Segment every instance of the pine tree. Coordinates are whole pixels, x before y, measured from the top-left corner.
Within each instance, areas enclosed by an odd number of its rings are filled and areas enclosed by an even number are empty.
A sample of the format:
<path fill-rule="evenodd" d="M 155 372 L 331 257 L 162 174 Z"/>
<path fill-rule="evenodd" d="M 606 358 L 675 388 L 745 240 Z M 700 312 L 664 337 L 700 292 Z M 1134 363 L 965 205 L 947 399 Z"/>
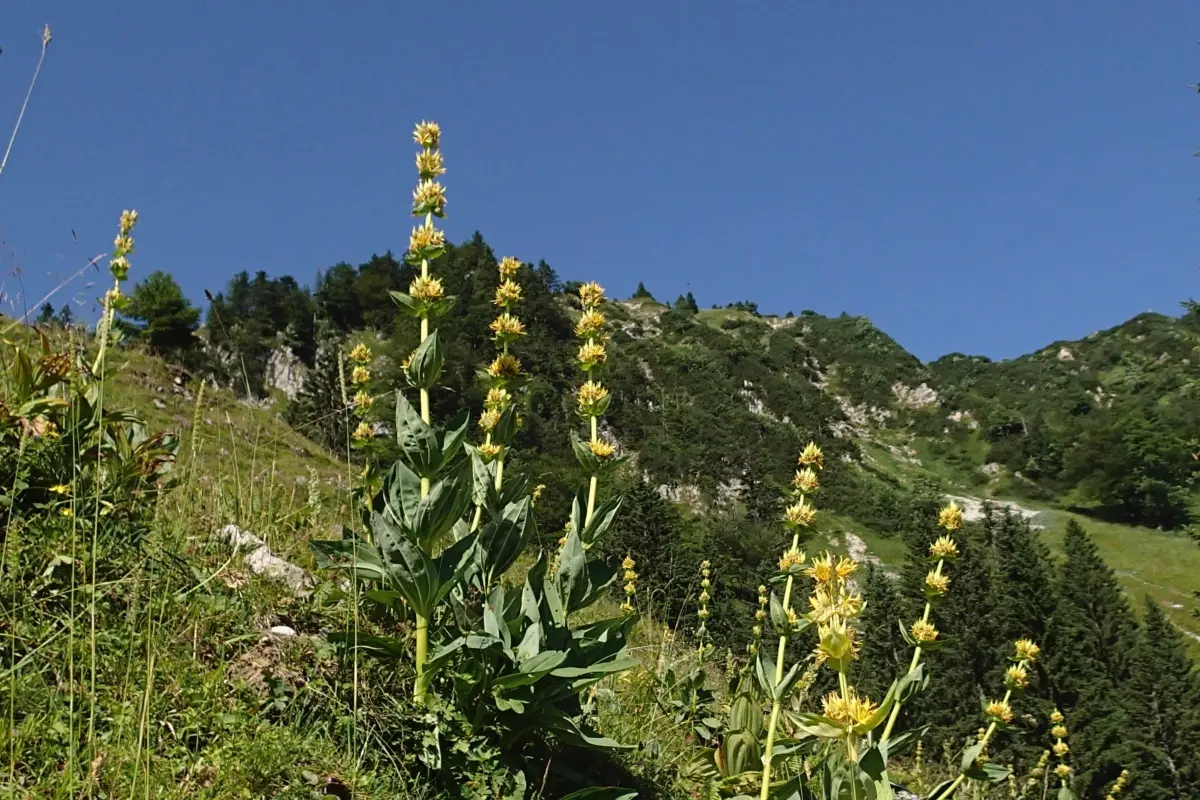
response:
<path fill-rule="evenodd" d="M 633 299 L 642 299 L 654 301 L 654 298 L 650 292 L 645 287 L 643 282 L 639 281 L 636 289 L 633 295 Z"/>
<path fill-rule="evenodd" d="M 1145 711 L 1138 721 L 1149 735 L 1152 755 L 1158 758 L 1144 759 L 1139 784 L 1153 777 L 1155 782 L 1169 788 L 1172 797 L 1200 797 L 1200 677 L 1186 650 L 1181 636 L 1157 602 L 1147 596 L 1144 624 L 1131 664 L 1131 688 L 1144 705 Z M 1148 766 L 1156 767 L 1152 773 L 1145 772 Z"/>
<path fill-rule="evenodd" d="M 48 302 L 42 305 L 39 310 L 39 314 L 35 322 L 40 325 L 48 325 L 54 321 L 54 307 Z"/>
<path fill-rule="evenodd" d="M 302 433 L 339 454 L 346 453 L 351 427 L 351 414 L 344 400 L 339 352 L 345 343 L 336 325 L 323 316 L 318 322 L 318 346 L 313 366 L 306 375 L 302 386 L 295 399 L 287 407 L 284 415 L 287 422 Z"/>
<path fill-rule="evenodd" d="M 1058 707 L 1066 714 L 1072 750 L 1072 764 L 1076 771 L 1075 788 L 1082 798 L 1099 798 L 1124 768 L 1132 771 L 1131 780 L 1123 796 L 1132 800 L 1165 800 L 1173 796 L 1156 775 L 1157 758 L 1140 721 L 1145 715 L 1145 704 L 1131 687 L 1131 662 L 1138 635 L 1136 622 L 1122 595 L 1113 571 L 1103 562 L 1088 534 L 1073 520 L 1067 524 L 1064 541 L 1066 559 L 1060 574 L 1060 601 L 1046 639 L 1046 665 L 1052 678 L 1052 693 Z"/>
<path fill-rule="evenodd" d="M 152 351 L 160 355 L 180 353 L 194 348 L 198 343 L 194 333 L 198 325 L 200 311 L 192 306 L 173 277 L 159 269 L 151 273 L 134 287 L 125 316 L 142 324 L 128 326 L 144 339 Z"/>

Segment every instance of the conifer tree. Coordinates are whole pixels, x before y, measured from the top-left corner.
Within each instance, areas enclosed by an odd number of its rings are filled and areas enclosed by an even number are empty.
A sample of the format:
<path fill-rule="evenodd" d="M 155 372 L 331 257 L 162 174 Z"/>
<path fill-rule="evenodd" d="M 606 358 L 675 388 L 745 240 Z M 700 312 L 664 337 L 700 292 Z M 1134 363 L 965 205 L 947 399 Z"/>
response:
<path fill-rule="evenodd" d="M 1169 789 L 1172 797 L 1200 797 L 1200 678 L 1178 632 L 1157 602 L 1147 596 L 1144 625 L 1132 658 L 1130 688 L 1144 705 L 1144 712 L 1138 720 L 1149 736 L 1150 752 L 1155 758 L 1144 760 L 1139 783 L 1154 782 Z M 1145 771 L 1152 766 L 1153 772 Z"/>
<path fill-rule="evenodd" d="M 642 299 L 654 301 L 654 298 L 650 292 L 645 287 L 643 282 L 639 281 L 636 289 L 633 295 L 633 299 Z"/>
<path fill-rule="evenodd" d="M 345 453 L 348 445 L 352 418 L 344 398 L 342 368 L 339 357 L 344 341 L 336 325 L 326 317 L 318 319 L 318 345 L 313 367 L 308 371 L 303 384 L 294 401 L 289 404 L 284 415 L 287 422 L 302 433 L 338 453 Z"/>
<path fill-rule="evenodd" d="M 909 618 L 901 596 L 883 568 L 868 561 L 863 590 L 864 610 L 859 620 L 863 642 L 861 654 L 856 665 L 855 682 L 869 697 L 883 696 L 887 691 L 893 678 L 907 670 L 911 656 L 911 648 L 900 633 L 897 622 Z"/>

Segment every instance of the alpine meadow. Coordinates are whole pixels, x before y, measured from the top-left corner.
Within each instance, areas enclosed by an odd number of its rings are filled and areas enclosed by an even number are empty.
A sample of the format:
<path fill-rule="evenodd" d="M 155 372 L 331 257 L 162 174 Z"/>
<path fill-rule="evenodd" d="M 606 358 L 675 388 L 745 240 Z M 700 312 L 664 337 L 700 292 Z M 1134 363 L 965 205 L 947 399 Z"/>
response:
<path fill-rule="evenodd" d="M 606 294 L 603 274 L 567 281 L 536 254 L 496 254 L 480 232 L 456 244 L 443 229 L 454 191 L 456 130 L 426 120 L 395 140 L 396 158 L 413 164 L 408 246 L 327 266 L 311 286 L 288 275 L 237 271 L 198 308 L 170 272 L 141 268 L 136 239 L 156 224 L 154 208 L 112 209 L 112 252 L 88 265 L 104 274 L 99 318 L 82 321 L 52 298 L 0 318 L 0 798 L 392 798 L 496 800 L 908 800 L 1170 800 L 1200 796 L 1200 302 L 1184 301 L 1177 316 L 1146 312 L 1114 327 L 1005 361 L 956 353 L 923 362 L 865 317 L 802 310 L 767 316 L 749 299 L 702 308 L 689 289 L 658 300 L 641 283 L 629 299 Z M 8 149 L 23 136 L 24 104 Z M 51 48 L 46 27 L 37 71 Z"/>

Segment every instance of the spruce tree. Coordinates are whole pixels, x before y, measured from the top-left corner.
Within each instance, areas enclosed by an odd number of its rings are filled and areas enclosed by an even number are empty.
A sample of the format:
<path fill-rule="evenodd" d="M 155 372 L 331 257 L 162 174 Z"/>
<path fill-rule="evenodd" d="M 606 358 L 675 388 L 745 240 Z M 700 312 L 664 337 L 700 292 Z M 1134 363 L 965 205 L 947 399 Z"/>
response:
<path fill-rule="evenodd" d="M 296 397 L 287 407 L 284 415 L 287 422 L 303 434 L 340 454 L 346 453 L 351 427 L 352 415 L 343 398 L 343 386 L 339 353 L 345 343 L 336 325 L 324 316 L 318 322 L 318 345 L 313 367 L 307 372 L 302 386 Z"/>
<path fill-rule="evenodd" d="M 1145 708 L 1137 723 L 1148 733 L 1151 759 L 1143 759 L 1139 784 L 1153 779 L 1156 784 L 1169 788 L 1172 797 L 1200 797 L 1200 677 L 1186 650 L 1181 636 L 1157 602 L 1148 596 L 1143 628 L 1133 655 L 1131 667 L 1131 688 Z"/>
<path fill-rule="evenodd" d="M 1065 715 L 1070 732 L 1071 762 L 1076 774 L 1074 785 L 1081 798 L 1100 798 L 1124 768 L 1133 773 L 1123 796 L 1132 800 L 1166 800 L 1174 795 L 1161 782 L 1154 765 L 1159 761 L 1142 723 L 1146 705 L 1131 686 L 1131 664 L 1138 639 L 1137 624 L 1122 595 L 1113 571 L 1103 562 L 1088 534 L 1073 520 L 1068 523 L 1064 540 L 1065 559 L 1060 576 L 1059 603 L 1047 637 L 1045 662 L 1051 677 L 1053 698 Z"/>
<path fill-rule="evenodd" d="M 633 299 L 641 299 L 654 301 L 654 298 L 650 292 L 645 287 L 643 282 L 639 281 L 636 289 L 633 295 Z"/>

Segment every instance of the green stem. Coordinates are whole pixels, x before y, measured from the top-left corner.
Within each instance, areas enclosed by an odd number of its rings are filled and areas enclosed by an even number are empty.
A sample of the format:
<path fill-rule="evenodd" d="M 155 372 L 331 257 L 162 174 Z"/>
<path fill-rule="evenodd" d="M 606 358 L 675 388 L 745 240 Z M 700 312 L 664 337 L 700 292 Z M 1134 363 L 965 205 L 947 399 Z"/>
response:
<path fill-rule="evenodd" d="M 760 796 L 761 800 L 768 800 L 774 741 L 781 709 L 781 698 L 776 697 L 772 705 L 765 750 L 763 756 L 762 783 Z M 777 654 L 774 682 L 776 687 L 782 682 L 784 671 L 784 659 L 788 637 L 786 633 L 780 635 Z M 785 586 L 783 609 L 785 614 L 789 610 L 795 577 L 789 573 Z M 794 534 L 789 553 L 798 550 L 800 534 L 798 529 Z"/>
<path fill-rule="evenodd" d="M 965 779 L 965 775 L 961 772 L 956 778 L 935 800 L 946 800 L 952 796 Z M 998 725 L 994 720 L 989 726 L 979 744 L 985 748 L 990 738 Z M 1012 690 L 1010 689 L 1006 691 L 1003 701 L 1006 705 L 1011 698 Z M 1024 664 L 1027 662 L 1020 662 Z"/>
<path fill-rule="evenodd" d="M 428 618 L 418 613 L 416 617 L 416 628 L 415 632 L 416 644 L 415 666 L 417 678 L 414 685 L 414 699 L 419 704 L 424 704 L 425 692 L 420 680 L 423 674 L 428 652 Z M 420 411 L 423 422 L 427 425 L 431 425 L 431 415 L 428 389 L 422 388 L 420 392 Z M 420 319 L 420 337 L 422 343 L 429 337 L 429 319 L 427 313 Z M 430 492 L 430 479 L 422 476 L 420 485 L 421 497 L 425 498 Z M 421 276 L 426 279 L 429 275 L 429 264 L 427 259 L 422 259 L 421 268 Z M 427 214 L 426 225 L 432 220 Z"/>
<path fill-rule="evenodd" d="M 584 526 L 590 523 L 593 515 L 596 501 L 598 486 L 598 475 L 592 475 L 590 479 L 588 499 Z M 595 416 L 590 416 L 590 436 L 593 443 L 598 441 L 598 418 Z M 582 531 L 578 532 L 582 535 Z"/>
<path fill-rule="evenodd" d="M 880 741 L 887 742 L 901 710 L 901 703 L 898 697 L 894 704 Z M 922 647 L 918 644 L 915 648 L 908 672 L 905 677 L 912 674 L 918 666 L 922 652 Z M 932 606 L 931 602 L 927 601 L 922 618 L 922 622 L 928 622 Z M 943 567 L 944 559 L 939 559 L 934 572 L 940 577 Z"/>

